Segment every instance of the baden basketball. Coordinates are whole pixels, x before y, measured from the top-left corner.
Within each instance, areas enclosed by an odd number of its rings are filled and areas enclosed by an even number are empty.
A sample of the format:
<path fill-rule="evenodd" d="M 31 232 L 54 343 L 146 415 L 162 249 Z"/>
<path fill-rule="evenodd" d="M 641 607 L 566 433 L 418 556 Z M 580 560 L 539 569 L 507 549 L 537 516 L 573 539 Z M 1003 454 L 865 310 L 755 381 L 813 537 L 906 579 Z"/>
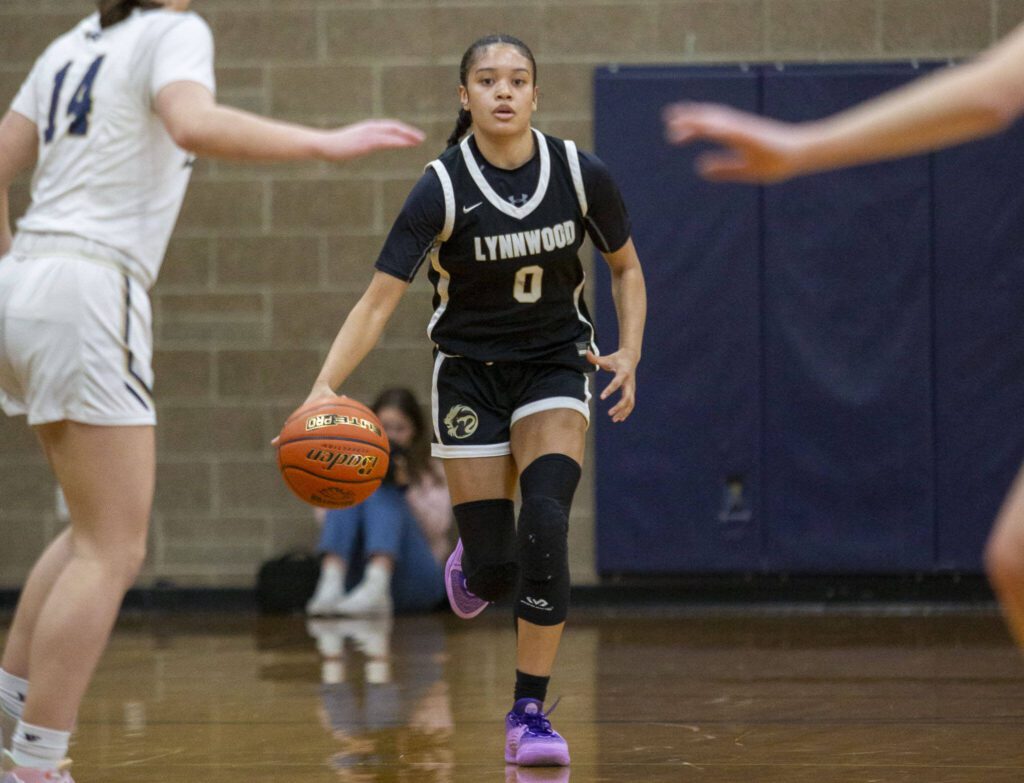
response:
<path fill-rule="evenodd" d="M 341 396 L 334 399 L 317 400 L 301 407 L 287 419 L 281 431 L 277 445 L 279 466 L 286 483 L 295 494 L 307 503 L 328 508 L 343 508 L 355 505 L 369 497 L 380 485 L 388 470 L 390 448 L 387 437 L 376 415 L 366 406 L 348 397 Z"/>

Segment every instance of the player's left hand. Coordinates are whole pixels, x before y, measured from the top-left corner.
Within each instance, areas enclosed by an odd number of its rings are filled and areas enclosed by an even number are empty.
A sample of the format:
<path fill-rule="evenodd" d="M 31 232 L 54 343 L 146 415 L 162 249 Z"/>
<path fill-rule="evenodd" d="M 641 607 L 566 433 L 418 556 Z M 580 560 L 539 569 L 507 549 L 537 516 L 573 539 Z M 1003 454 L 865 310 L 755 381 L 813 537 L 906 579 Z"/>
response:
<path fill-rule="evenodd" d="M 630 351 L 621 349 L 614 353 L 602 356 L 598 356 L 589 351 L 586 355 L 587 360 L 598 368 L 614 374 L 613 378 L 600 395 L 600 400 L 605 400 L 617 391 L 621 391 L 621 398 L 609 411 L 609 415 L 615 423 L 624 421 L 631 413 L 635 406 L 636 382 L 635 374 L 638 358 Z"/>

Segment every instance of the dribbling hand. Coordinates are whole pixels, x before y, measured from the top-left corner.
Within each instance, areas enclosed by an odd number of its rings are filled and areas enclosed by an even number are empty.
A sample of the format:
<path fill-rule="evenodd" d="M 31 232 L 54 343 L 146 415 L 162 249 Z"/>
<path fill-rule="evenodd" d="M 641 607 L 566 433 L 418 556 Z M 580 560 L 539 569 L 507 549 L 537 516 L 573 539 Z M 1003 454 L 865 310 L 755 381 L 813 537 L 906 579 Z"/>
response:
<path fill-rule="evenodd" d="M 297 411 L 316 401 L 321 399 L 334 400 L 338 397 L 328 384 L 318 381 L 314 385 L 310 393 L 302 404 L 295 409 Z M 275 436 L 271 442 L 272 447 L 278 446 L 279 436 Z"/>
<path fill-rule="evenodd" d="M 696 167 L 701 176 L 714 181 L 757 183 L 777 182 L 798 174 L 804 131 L 799 126 L 771 120 L 717 104 L 679 103 L 667 106 L 663 112 L 667 141 L 681 146 L 703 138 L 722 145 L 725 149 L 704 153 L 698 157 Z"/>
<path fill-rule="evenodd" d="M 614 374 L 613 378 L 599 396 L 601 400 L 605 400 L 617 391 L 621 391 L 621 398 L 608 412 L 613 422 L 618 423 L 624 421 L 631 413 L 635 406 L 636 383 L 635 370 L 639 359 L 629 351 L 622 350 L 603 356 L 598 356 L 589 351 L 586 355 L 587 360 L 598 368 Z"/>
<path fill-rule="evenodd" d="M 426 138 L 424 132 L 417 128 L 396 120 L 384 120 L 372 119 L 324 132 L 319 143 L 319 157 L 325 160 L 336 162 L 351 160 L 380 150 L 395 149 L 417 146 Z"/>

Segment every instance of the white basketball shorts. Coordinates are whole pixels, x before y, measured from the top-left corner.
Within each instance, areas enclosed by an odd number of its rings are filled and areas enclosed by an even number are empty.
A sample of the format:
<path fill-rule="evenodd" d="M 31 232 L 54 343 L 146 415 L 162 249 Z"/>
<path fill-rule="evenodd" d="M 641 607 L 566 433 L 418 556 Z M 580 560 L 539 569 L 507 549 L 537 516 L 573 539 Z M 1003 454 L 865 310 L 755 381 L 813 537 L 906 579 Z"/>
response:
<path fill-rule="evenodd" d="M 95 243 L 69 236 L 19 235 L 11 252 L 0 261 L 0 401 L 7 415 L 26 415 L 30 426 L 64 420 L 105 426 L 151 425 L 157 422 L 152 395 L 152 338 L 150 302 L 146 290 L 125 271 L 114 250 Z"/>

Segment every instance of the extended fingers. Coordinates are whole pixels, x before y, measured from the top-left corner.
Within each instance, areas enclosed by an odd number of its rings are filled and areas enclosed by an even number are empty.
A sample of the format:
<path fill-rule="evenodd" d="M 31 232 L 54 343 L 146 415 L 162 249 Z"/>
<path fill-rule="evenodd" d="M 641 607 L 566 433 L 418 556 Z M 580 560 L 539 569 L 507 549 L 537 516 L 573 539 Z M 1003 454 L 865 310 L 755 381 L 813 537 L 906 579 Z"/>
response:
<path fill-rule="evenodd" d="M 624 421 L 631 413 L 635 406 L 635 384 L 631 382 L 623 385 L 621 398 L 609 411 L 609 415 L 614 423 L 618 423 Z"/>

